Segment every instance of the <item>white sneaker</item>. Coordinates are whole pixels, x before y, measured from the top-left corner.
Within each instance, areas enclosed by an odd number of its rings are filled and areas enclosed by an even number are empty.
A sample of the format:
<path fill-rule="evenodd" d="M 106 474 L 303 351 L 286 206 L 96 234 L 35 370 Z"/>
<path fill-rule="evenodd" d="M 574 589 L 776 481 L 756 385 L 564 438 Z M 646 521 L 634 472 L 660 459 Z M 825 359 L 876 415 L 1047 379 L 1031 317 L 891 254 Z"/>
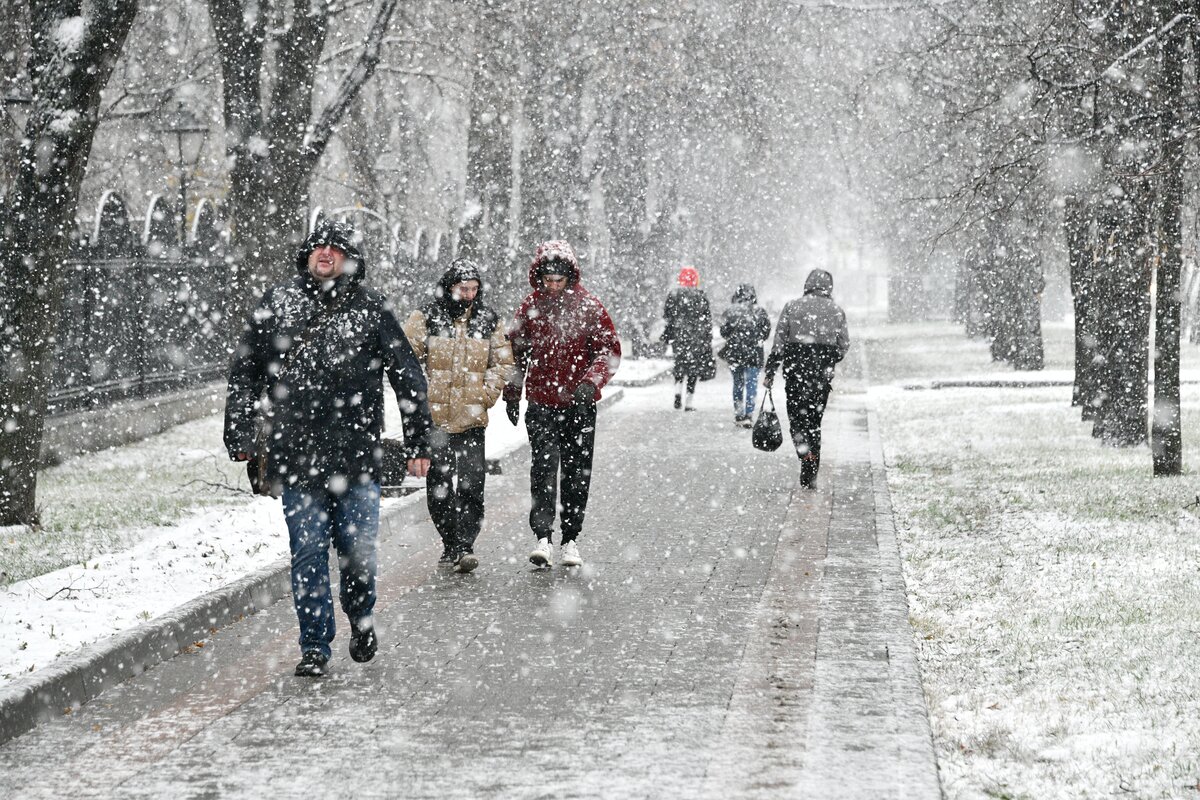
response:
<path fill-rule="evenodd" d="M 552 563 L 552 544 L 550 538 L 539 538 L 536 546 L 529 555 L 530 562 L 539 567 L 549 567 Z"/>
<path fill-rule="evenodd" d="M 581 566 L 583 562 L 576 542 L 573 540 L 562 545 L 561 552 L 561 562 L 564 567 L 572 567 Z"/>

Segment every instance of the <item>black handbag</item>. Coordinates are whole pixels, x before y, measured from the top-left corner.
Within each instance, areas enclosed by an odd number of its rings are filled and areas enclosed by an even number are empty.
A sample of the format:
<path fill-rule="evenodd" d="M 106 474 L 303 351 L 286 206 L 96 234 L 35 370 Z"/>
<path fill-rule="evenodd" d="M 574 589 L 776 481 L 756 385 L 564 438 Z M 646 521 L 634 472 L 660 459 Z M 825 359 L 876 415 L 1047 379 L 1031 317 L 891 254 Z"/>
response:
<path fill-rule="evenodd" d="M 279 498 L 282 488 L 272 483 L 269 473 L 269 444 L 268 440 L 269 430 L 269 425 L 265 419 L 256 419 L 255 451 L 247 462 L 247 471 L 252 493 L 258 495 Z"/>
<path fill-rule="evenodd" d="M 380 484 L 384 487 L 399 487 L 403 482 L 407 473 L 408 449 L 403 439 L 384 434 L 380 440 L 380 444 L 382 452 L 382 473 L 380 477 Z"/>
<path fill-rule="evenodd" d="M 769 388 L 763 399 L 758 416 L 752 430 L 752 444 L 757 449 L 769 452 L 777 450 L 782 444 L 783 436 L 780 421 L 773 400 L 772 392 Z M 766 404 L 769 399 L 771 406 L 768 410 Z"/>

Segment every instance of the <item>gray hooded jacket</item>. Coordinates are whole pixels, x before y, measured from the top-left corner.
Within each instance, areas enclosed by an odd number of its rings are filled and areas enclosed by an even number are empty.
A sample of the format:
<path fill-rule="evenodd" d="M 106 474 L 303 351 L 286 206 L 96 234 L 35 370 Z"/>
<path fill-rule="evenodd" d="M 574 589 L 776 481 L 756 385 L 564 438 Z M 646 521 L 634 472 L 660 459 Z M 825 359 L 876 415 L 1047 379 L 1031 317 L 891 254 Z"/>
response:
<path fill-rule="evenodd" d="M 833 279 L 827 271 L 816 269 L 811 272 L 806 280 L 804 296 L 791 301 L 784 306 L 777 324 L 773 347 L 766 366 L 768 375 L 773 374 L 782 362 L 786 367 L 797 358 L 807 358 L 816 353 L 830 362 L 828 366 L 841 361 L 849 350 L 850 340 L 844 311 L 831 299 Z"/>

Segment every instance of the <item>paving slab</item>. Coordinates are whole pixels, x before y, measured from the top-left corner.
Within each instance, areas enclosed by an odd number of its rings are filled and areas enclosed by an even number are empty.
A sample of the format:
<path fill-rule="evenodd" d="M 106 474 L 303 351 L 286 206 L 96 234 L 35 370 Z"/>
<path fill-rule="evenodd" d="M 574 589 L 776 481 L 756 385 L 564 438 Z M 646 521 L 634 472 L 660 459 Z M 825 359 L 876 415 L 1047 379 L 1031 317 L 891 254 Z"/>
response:
<path fill-rule="evenodd" d="M 435 566 L 440 547 L 422 503 L 388 519 L 380 549 L 380 654 L 366 666 L 352 663 L 339 636 L 329 677 L 319 681 L 293 678 L 297 630 L 290 599 L 268 607 L 0 747 L 0 795 L 6 798 L 287 796 L 342 790 L 357 797 L 940 797 L 883 481 L 873 466 L 871 432 L 861 395 L 837 395 L 827 418 L 823 473 L 818 492 L 799 489 L 795 454 L 754 452 L 747 431 L 733 426 L 727 378 L 702 385 L 697 413 L 672 411 L 669 386 L 650 389 L 600 414 L 592 495 L 581 545 L 584 568 L 536 570 L 529 566 L 527 454 L 488 481 L 488 517 L 477 548 L 483 565 L 469 576 L 455 575 Z"/>

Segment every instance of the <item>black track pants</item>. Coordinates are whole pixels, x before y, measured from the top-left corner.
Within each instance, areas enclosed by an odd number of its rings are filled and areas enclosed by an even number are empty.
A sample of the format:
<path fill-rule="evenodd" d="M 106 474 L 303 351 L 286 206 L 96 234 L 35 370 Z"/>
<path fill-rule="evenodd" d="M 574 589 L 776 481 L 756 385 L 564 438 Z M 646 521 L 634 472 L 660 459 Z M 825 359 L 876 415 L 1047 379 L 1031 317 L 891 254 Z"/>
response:
<path fill-rule="evenodd" d="M 449 434 L 446 442 L 432 448 L 430 455 L 431 463 L 426 482 L 428 508 L 446 551 L 453 555 L 473 552 L 473 546 L 481 528 L 484 514 L 485 464 L 485 428 L 481 427 L 455 434 Z"/>
<path fill-rule="evenodd" d="M 811 461 L 819 462 L 821 443 L 821 427 L 823 415 L 831 388 L 831 382 L 823 376 L 796 374 L 786 377 L 785 385 L 790 432 L 798 457 L 804 459 L 806 455 L 812 455 Z M 814 465 L 812 472 L 815 478 L 816 469 Z"/>
<path fill-rule="evenodd" d="M 595 406 L 581 409 L 577 407 L 557 408 L 530 403 L 526 413 L 526 424 L 531 450 L 530 480 L 532 500 L 530 527 L 537 538 L 550 538 L 556 513 L 557 494 L 561 491 L 561 542 L 566 543 L 578 537 L 582 529 L 589 492 L 593 458 L 596 412 Z"/>

